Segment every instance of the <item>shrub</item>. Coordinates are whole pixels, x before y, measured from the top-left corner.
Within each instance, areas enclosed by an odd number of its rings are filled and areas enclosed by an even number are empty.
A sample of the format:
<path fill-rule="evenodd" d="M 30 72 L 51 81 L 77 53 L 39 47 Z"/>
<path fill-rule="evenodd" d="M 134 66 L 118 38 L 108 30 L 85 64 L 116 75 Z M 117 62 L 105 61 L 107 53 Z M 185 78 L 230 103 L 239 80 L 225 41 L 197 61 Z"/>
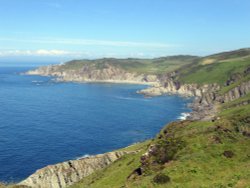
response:
<path fill-rule="evenodd" d="M 159 184 L 164 184 L 170 182 L 170 177 L 162 173 L 157 174 L 153 179 L 153 182 Z"/>

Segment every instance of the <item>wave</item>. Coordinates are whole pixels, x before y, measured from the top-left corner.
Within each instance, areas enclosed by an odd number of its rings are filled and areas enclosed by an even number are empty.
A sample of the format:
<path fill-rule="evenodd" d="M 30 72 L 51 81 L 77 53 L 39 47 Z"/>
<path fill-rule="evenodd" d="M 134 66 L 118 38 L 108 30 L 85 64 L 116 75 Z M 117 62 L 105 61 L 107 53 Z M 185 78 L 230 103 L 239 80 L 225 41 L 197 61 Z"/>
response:
<path fill-rule="evenodd" d="M 76 160 L 78 160 L 90 157 L 92 155 L 86 154 L 80 157 L 77 157 Z"/>
<path fill-rule="evenodd" d="M 185 113 L 181 113 L 181 115 L 176 119 L 182 120 L 186 120 L 189 115 L 190 117 L 190 113 L 184 112 Z"/>
<path fill-rule="evenodd" d="M 45 81 L 32 80 L 34 81 L 30 81 L 33 83 L 43 83 Z"/>
<path fill-rule="evenodd" d="M 146 99 L 142 98 L 138 98 L 124 97 L 114 97 L 121 100 L 136 100 L 149 101 Z"/>

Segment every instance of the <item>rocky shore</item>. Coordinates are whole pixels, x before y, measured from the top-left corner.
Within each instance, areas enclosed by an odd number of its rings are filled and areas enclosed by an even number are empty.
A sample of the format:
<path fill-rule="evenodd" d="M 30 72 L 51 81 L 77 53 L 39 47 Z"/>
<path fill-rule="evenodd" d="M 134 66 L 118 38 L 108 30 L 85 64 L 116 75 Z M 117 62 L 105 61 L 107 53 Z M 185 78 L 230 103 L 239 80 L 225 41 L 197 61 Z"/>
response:
<path fill-rule="evenodd" d="M 194 120 L 213 120 L 216 116 L 218 109 L 218 104 L 231 101 L 247 94 L 250 90 L 250 82 L 247 81 L 233 87 L 223 94 L 219 93 L 221 86 L 217 84 L 206 84 L 202 85 L 194 84 L 183 84 L 175 79 L 178 73 L 176 72 L 160 75 L 140 74 L 133 72 L 128 72 L 123 69 L 105 63 L 102 68 L 93 67 L 88 63 L 80 68 L 72 69 L 67 69 L 61 65 L 54 65 L 41 67 L 37 69 L 29 71 L 25 74 L 31 75 L 54 76 L 57 81 L 74 82 L 100 82 L 119 83 L 142 84 L 151 85 L 147 88 L 136 92 L 147 97 L 150 97 L 164 95 L 179 95 L 185 97 L 194 97 L 193 103 L 188 106 L 193 110 L 187 118 L 187 119 Z M 242 77 L 233 75 L 232 77 L 228 79 L 225 85 L 231 85 L 237 82 Z M 249 74 L 250 70 L 247 69 L 244 74 Z"/>
<path fill-rule="evenodd" d="M 106 167 L 112 163 L 119 159 L 124 155 L 130 153 L 136 153 L 137 151 L 130 152 L 124 151 L 116 151 L 82 158 L 76 160 L 72 160 L 57 164 L 48 166 L 38 170 L 33 174 L 26 179 L 17 185 L 30 187 L 35 188 L 62 188 L 70 186 L 96 171 Z"/>
<path fill-rule="evenodd" d="M 244 82 L 237 86 L 233 87 L 224 93 L 219 93 L 221 87 L 217 84 L 207 84 L 200 86 L 196 84 L 184 84 L 182 85 L 172 79 L 170 79 L 164 82 L 156 84 L 153 86 L 137 92 L 138 93 L 147 96 L 173 95 L 180 95 L 186 97 L 194 97 L 193 102 L 188 106 L 193 110 L 187 118 L 187 119 L 192 120 L 205 120 L 203 121 L 213 120 L 216 116 L 218 109 L 219 104 L 232 101 L 239 98 L 244 96 L 250 92 L 250 81 Z"/>
<path fill-rule="evenodd" d="M 141 84 L 145 84 L 152 85 L 158 83 L 159 81 L 158 77 L 155 75 L 138 74 L 136 73 L 128 72 L 124 70 L 107 64 L 105 68 L 99 69 L 94 68 L 89 65 L 85 65 L 80 69 L 62 69 L 61 65 L 53 65 L 41 67 L 37 69 L 26 72 L 27 75 L 34 75 L 49 76 L 55 76 L 57 81 L 74 82 L 97 82 L 120 83 Z"/>

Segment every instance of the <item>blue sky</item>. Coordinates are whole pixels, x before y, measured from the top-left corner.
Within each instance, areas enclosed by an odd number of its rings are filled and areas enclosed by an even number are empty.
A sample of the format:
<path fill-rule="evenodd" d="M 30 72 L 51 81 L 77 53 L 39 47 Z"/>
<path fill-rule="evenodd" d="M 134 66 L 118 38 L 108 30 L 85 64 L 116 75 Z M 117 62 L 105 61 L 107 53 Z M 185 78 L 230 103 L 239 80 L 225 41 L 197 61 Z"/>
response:
<path fill-rule="evenodd" d="M 181 54 L 206 55 L 217 52 L 231 50 L 250 46 L 250 0 L 0 0 L 0 60 L 5 61 L 10 60 L 51 61 L 65 61 L 71 59 L 89 58 L 110 57 L 138 57 L 145 58 Z"/>

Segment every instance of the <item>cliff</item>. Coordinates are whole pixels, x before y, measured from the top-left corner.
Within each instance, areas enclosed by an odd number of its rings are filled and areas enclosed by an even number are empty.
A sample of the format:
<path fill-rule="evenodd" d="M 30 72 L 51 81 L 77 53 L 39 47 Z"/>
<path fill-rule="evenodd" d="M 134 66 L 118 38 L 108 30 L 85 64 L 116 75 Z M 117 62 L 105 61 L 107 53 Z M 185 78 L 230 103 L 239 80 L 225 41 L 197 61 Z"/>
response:
<path fill-rule="evenodd" d="M 158 79 L 156 75 L 149 75 L 141 74 L 130 72 L 128 72 L 120 68 L 115 67 L 108 64 L 105 64 L 101 69 L 93 67 L 90 65 L 84 65 L 79 69 L 63 69 L 62 66 L 64 65 L 58 65 L 41 67 L 35 70 L 33 70 L 29 71 L 25 74 L 32 75 L 53 76 L 56 77 L 57 81 L 61 81 L 84 82 L 105 82 L 128 83 L 151 84 L 158 82 Z"/>
<path fill-rule="evenodd" d="M 103 154 L 87 157 L 75 160 L 72 160 L 57 164 L 48 166 L 38 170 L 33 174 L 26 179 L 19 183 L 18 185 L 28 186 L 34 188 L 60 188 L 67 187 L 79 181 L 83 178 L 89 175 L 98 170 L 102 169 L 106 167 L 115 161 L 119 159 L 124 155 L 130 153 L 135 153 L 133 152 L 119 151 L 116 151 Z"/>

